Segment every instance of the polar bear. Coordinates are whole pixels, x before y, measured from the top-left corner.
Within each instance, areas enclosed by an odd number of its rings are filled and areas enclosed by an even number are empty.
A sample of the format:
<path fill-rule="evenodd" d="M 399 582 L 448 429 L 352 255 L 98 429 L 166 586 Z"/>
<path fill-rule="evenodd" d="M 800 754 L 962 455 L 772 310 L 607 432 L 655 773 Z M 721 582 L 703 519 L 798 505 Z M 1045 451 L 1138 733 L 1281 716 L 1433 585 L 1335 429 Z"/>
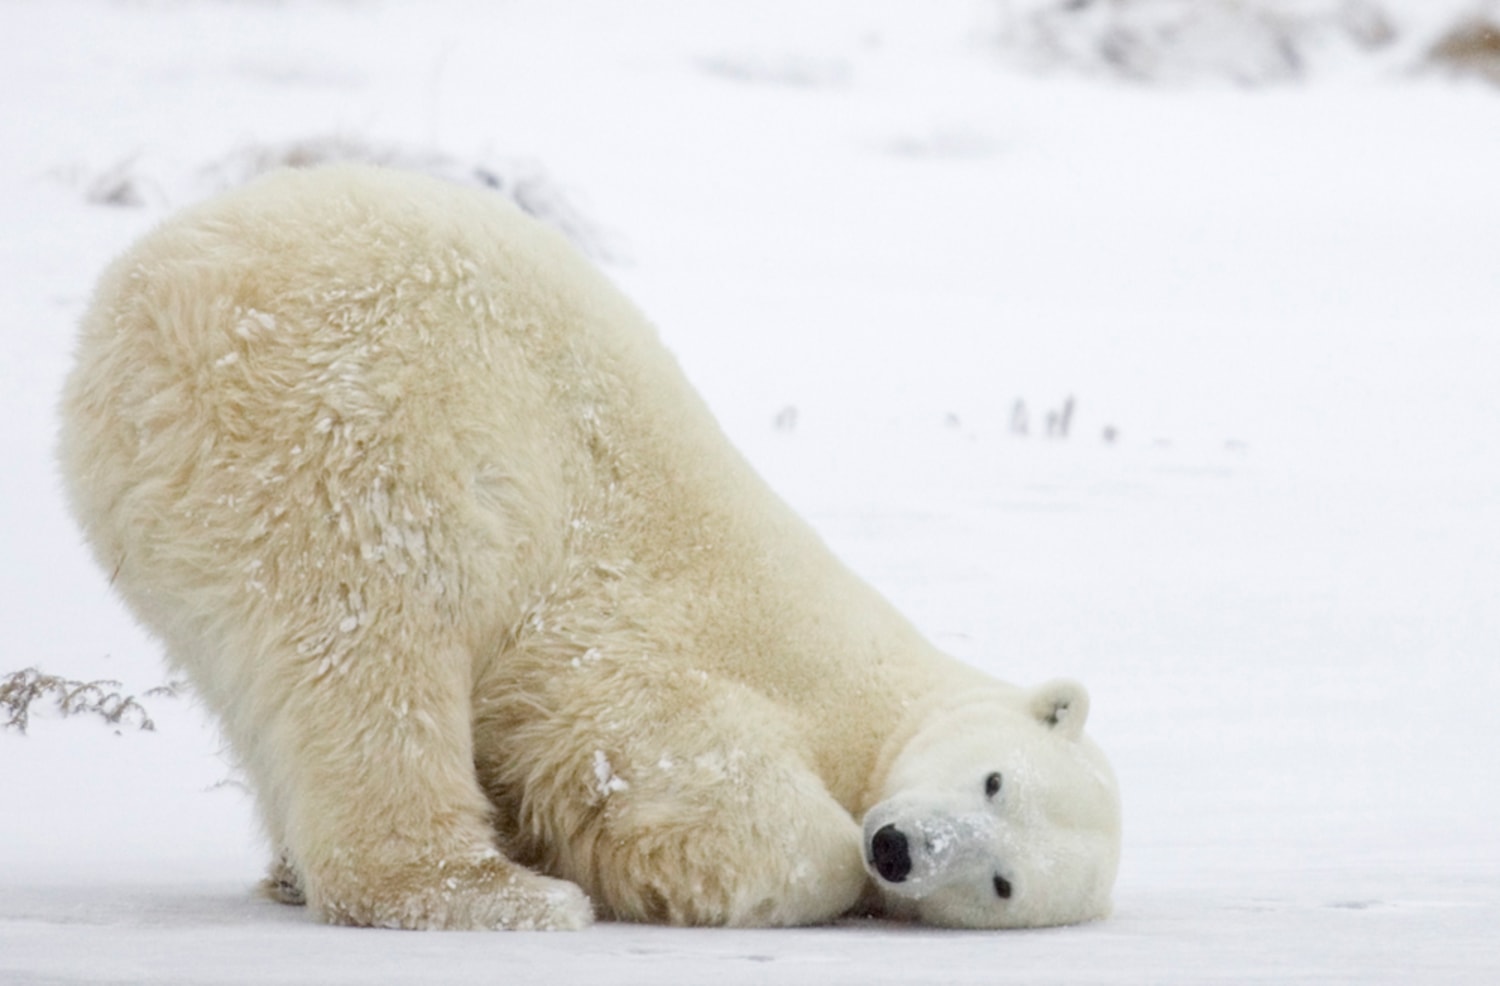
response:
<path fill-rule="evenodd" d="M 1106 913 L 1119 847 L 1119 803 L 1106 759 L 1082 731 L 1088 705 L 1083 688 L 1065 681 L 1028 690 L 995 680 L 940 653 L 827 550 L 732 448 L 642 316 L 559 236 L 491 194 L 393 170 L 342 166 L 275 173 L 185 212 L 142 239 L 104 273 L 85 318 L 61 410 L 60 462 L 72 508 L 110 581 L 211 709 L 252 785 L 274 854 L 267 891 L 332 923 L 410 928 L 580 928 L 595 918 L 687 924 L 790 925 L 826 922 L 860 907 L 958 926 L 1002 927 L 1084 921 Z"/>

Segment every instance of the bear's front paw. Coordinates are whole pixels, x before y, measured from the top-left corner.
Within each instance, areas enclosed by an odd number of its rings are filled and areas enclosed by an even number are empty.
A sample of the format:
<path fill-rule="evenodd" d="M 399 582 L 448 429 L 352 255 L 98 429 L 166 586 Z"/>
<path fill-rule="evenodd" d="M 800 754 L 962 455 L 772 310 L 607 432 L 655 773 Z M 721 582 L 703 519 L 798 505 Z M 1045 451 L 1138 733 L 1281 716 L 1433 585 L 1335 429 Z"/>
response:
<path fill-rule="evenodd" d="M 323 919 L 334 924 L 407 929 L 479 930 L 577 930 L 589 926 L 595 918 L 589 898 L 573 883 L 541 876 L 494 853 L 472 860 L 411 864 L 383 871 L 344 868 L 342 879 L 318 881 L 308 901 Z"/>

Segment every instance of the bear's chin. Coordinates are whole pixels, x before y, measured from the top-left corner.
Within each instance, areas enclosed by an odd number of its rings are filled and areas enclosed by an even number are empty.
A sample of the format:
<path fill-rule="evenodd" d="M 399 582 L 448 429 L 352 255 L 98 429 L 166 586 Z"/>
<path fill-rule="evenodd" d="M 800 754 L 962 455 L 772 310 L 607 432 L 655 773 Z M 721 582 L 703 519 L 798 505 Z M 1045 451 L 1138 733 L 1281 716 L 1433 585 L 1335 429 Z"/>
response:
<path fill-rule="evenodd" d="M 1061 902 L 1046 900 L 1046 893 L 1035 896 L 1017 891 L 1010 900 L 1000 900 L 994 894 L 988 880 L 978 883 L 945 887 L 922 899 L 903 901 L 897 906 L 910 919 L 934 926 L 958 929 L 990 929 L 995 930 L 1037 928 L 1072 925 L 1097 921 L 1109 915 L 1109 904 L 1092 899 L 1058 907 Z"/>

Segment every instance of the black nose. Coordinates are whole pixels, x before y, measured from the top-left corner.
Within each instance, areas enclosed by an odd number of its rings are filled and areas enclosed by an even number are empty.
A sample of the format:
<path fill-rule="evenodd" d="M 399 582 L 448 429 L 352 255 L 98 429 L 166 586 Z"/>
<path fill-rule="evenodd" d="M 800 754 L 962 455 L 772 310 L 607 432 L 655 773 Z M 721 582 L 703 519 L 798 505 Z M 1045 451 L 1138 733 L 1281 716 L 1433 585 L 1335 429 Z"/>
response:
<path fill-rule="evenodd" d="M 912 869 L 907 837 L 893 825 L 886 825 L 875 832 L 870 843 L 871 860 L 878 874 L 888 882 L 897 883 L 904 881 Z"/>

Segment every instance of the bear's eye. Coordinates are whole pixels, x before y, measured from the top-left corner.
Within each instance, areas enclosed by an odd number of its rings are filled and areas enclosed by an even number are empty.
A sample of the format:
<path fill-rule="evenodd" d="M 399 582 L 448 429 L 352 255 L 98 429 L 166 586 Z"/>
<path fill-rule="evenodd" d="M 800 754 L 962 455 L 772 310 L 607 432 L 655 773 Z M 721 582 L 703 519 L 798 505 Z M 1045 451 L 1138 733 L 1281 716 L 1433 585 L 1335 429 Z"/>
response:
<path fill-rule="evenodd" d="M 1012 887 L 1009 881 L 997 874 L 993 878 L 993 885 L 996 896 L 1001 899 L 1009 899 L 1012 895 Z"/>
<path fill-rule="evenodd" d="M 993 798 L 1000 792 L 1003 782 L 1002 774 L 997 771 L 988 775 L 985 781 L 985 793 L 987 798 Z"/>

